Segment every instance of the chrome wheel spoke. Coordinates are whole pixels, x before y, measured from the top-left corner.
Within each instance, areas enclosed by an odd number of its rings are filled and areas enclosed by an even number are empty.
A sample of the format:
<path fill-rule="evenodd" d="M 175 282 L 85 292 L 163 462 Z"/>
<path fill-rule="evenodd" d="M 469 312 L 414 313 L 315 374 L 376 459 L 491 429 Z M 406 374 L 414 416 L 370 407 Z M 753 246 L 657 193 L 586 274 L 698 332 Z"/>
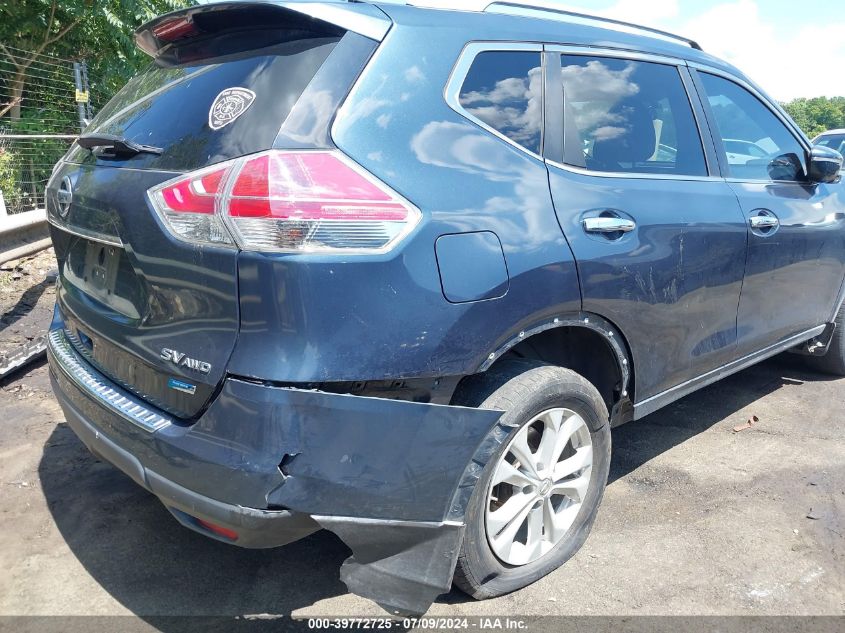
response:
<path fill-rule="evenodd" d="M 510 448 L 510 452 L 519 460 L 521 466 L 531 473 L 532 476 L 539 479 L 540 478 L 537 470 L 535 461 L 536 457 L 531 451 L 528 442 L 527 428 L 524 428 L 519 431 Z"/>
<path fill-rule="evenodd" d="M 575 454 L 557 463 L 554 469 L 553 479 L 557 482 L 582 470 L 592 464 L 592 459 L 593 455 L 592 446 L 585 446 L 577 449 Z"/>
<path fill-rule="evenodd" d="M 547 537 L 552 543 L 556 543 L 561 539 L 572 524 L 580 508 L 580 504 L 572 504 L 559 511 L 555 509 L 553 502 L 551 498 L 547 498 L 544 502 L 543 508 Z"/>
<path fill-rule="evenodd" d="M 574 413 L 563 421 L 557 434 L 552 463 L 557 465 L 562 455 L 564 450 L 574 435 L 582 429 L 587 427 L 584 421 L 579 415 Z"/>
<path fill-rule="evenodd" d="M 520 488 L 531 485 L 536 485 L 538 481 L 529 474 L 514 466 L 506 461 L 502 461 L 496 468 L 491 485 L 494 486 L 504 483 Z"/>
<path fill-rule="evenodd" d="M 493 536 L 492 540 L 497 549 L 503 553 L 506 557 L 510 556 L 515 544 L 522 545 L 516 541 L 516 536 L 525 522 L 526 518 L 533 507 L 534 499 L 532 498 L 529 502 L 524 504 L 509 521 L 504 522 L 504 526 L 500 533 Z M 504 505 L 503 508 L 493 513 L 494 515 L 504 509 Z"/>
<path fill-rule="evenodd" d="M 523 522 L 528 511 L 536 499 L 536 495 L 519 492 L 511 497 L 500 507 L 494 511 L 488 512 L 487 522 L 488 528 L 492 533 L 494 537 L 501 536 L 515 526 L 514 535 Z"/>
<path fill-rule="evenodd" d="M 583 501 L 590 479 L 590 471 L 572 479 L 566 479 L 554 483 L 551 491 L 553 495 L 563 495 L 579 503 Z"/>
<path fill-rule="evenodd" d="M 525 548 L 528 560 L 533 560 L 540 557 L 543 553 L 544 533 L 544 512 L 542 504 L 537 504 L 537 507 L 532 506 L 527 518 L 527 536 Z"/>
<path fill-rule="evenodd" d="M 563 410 L 559 409 L 555 409 L 544 414 L 541 418 L 544 423 L 543 433 L 536 454 L 538 463 L 543 466 L 537 470 L 546 470 L 557 461 L 555 453 L 560 435 L 559 430 L 563 422 Z"/>

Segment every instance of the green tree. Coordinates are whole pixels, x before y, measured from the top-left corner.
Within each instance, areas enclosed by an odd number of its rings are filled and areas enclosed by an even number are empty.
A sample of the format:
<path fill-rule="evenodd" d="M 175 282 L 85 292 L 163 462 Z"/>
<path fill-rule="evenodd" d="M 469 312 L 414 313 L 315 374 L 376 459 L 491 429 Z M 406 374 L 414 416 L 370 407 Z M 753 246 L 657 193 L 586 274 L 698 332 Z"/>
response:
<path fill-rule="evenodd" d="M 812 138 L 825 131 L 831 129 L 845 128 L 845 97 L 818 97 L 814 98 L 800 98 L 784 104 L 784 108 L 808 136 Z"/>
<path fill-rule="evenodd" d="M 27 71 L 40 55 L 49 54 L 68 59 L 88 59 L 94 76 L 99 78 L 105 93 L 109 96 L 147 61 L 146 56 L 135 48 L 132 34 L 136 27 L 159 14 L 194 4 L 193 0 L 16 0 L 0 4 L 0 53 L 10 61 L 14 70 L 12 78 L 3 78 L 8 82 L 11 98 L 9 102 L 0 106 L 0 117 L 9 114 L 13 122 L 21 119 L 21 98 L 26 89 Z M 8 49 L 12 47 L 28 52 L 24 55 L 14 54 Z"/>

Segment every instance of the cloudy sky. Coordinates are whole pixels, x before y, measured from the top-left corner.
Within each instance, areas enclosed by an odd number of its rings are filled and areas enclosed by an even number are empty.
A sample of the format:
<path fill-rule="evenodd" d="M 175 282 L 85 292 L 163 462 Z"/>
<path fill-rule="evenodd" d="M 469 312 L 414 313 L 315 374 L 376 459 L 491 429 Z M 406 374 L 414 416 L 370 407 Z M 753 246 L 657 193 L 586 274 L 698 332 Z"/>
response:
<path fill-rule="evenodd" d="M 775 98 L 784 101 L 799 97 L 828 96 L 845 96 L 845 3 L 840 0 L 807 0 L 803 2 L 792 0 L 567 0 L 561 4 L 576 10 L 606 15 L 679 33 L 698 41 L 704 49 L 738 66 Z"/>
<path fill-rule="evenodd" d="M 537 0 L 537 4 L 559 4 L 564 8 L 622 19 L 679 33 L 698 41 L 704 49 L 738 66 L 776 99 L 786 101 L 799 97 L 830 96 L 845 96 L 845 0 L 659 0 Z M 408 0 L 409 4 L 475 9 L 488 4 L 494 0 Z M 406 0 L 374 0 L 402 3 Z M 216 0 L 196 0 L 202 3 Z"/>

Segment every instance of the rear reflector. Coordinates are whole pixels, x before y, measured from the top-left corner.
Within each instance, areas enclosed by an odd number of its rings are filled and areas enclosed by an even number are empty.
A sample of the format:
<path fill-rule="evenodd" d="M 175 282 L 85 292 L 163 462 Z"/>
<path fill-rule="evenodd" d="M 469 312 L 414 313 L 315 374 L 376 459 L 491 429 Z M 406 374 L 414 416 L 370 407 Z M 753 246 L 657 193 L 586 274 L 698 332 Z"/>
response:
<path fill-rule="evenodd" d="M 221 537 L 231 541 L 237 541 L 239 535 L 235 531 L 195 517 L 195 519 L 198 525 L 207 530 Z"/>
<path fill-rule="evenodd" d="M 187 241 L 226 244 L 236 243 L 241 249 L 277 252 L 383 252 L 391 248 L 414 228 L 421 216 L 417 210 L 385 185 L 337 151 L 273 151 L 242 158 L 189 174 L 150 190 L 150 197 L 163 220 L 174 235 Z"/>

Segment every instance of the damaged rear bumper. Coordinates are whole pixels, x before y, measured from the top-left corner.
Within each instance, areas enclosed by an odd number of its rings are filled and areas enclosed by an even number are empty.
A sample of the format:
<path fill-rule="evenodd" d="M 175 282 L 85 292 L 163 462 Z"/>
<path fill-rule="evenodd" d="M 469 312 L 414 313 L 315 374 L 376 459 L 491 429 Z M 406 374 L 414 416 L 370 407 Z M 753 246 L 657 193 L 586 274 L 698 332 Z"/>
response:
<path fill-rule="evenodd" d="M 262 548 L 284 545 L 322 528 L 335 532 L 354 552 L 342 567 L 341 578 L 352 592 L 374 600 L 390 611 L 424 613 L 438 594 L 448 592 L 463 534 L 465 507 L 482 468 L 509 431 L 497 425 L 501 412 L 276 387 L 228 378 L 219 394 L 195 423 L 187 425 L 166 415 L 103 377 L 74 349 L 57 318 L 49 337 L 48 351 L 53 387 L 69 424 L 88 448 L 119 468 L 160 499 L 183 525 L 218 539 L 246 547 Z"/>

